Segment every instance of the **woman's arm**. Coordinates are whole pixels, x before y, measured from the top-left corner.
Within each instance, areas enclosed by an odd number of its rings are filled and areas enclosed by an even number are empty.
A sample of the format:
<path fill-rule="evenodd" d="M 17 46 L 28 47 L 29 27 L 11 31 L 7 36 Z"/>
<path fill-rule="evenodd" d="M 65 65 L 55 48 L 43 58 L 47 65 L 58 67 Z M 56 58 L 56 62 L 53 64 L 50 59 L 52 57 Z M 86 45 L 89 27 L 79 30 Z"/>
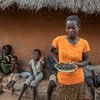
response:
<path fill-rule="evenodd" d="M 57 48 L 56 49 L 52 44 L 49 48 L 50 53 L 53 58 L 58 65 L 59 62 L 57 58 L 57 56 L 54 52 L 55 48 L 56 50 Z"/>
<path fill-rule="evenodd" d="M 82 56 L 83 54 L 83 60 L 81 62 L 77 63 L 74 63 L 79 66 L 84 67 L 87 65 L 88 65 L 88 59 L 89 57 L 88 52 L 83 52 Z"/>

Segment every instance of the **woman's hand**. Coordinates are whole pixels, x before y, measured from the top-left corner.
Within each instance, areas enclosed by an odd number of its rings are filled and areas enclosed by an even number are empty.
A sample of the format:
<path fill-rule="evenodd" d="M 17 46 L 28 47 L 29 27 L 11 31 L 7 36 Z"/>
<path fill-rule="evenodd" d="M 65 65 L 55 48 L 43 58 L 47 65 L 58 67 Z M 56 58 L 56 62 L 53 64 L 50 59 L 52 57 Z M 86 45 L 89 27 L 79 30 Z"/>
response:
<path fill-rule="evenodd" d="M 73 64 L 76 64 L 78 67 L 81 66 L 81 64 L 77 62 L 75 63 Z"/>
<path fill-rule="evenodd" d="M 83 61 L 81 62 L 77 63 L 79 62 L 73 63 L 75 64 L 79 67 L 84 67 L 89 63 L 87 61 Z"/>

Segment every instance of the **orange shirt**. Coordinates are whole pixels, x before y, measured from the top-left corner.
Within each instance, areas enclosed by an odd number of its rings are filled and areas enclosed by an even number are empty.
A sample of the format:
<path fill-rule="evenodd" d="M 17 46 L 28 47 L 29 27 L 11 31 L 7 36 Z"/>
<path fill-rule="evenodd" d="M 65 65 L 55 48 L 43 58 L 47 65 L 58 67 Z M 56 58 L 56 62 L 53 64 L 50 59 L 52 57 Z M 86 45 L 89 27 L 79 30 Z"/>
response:
<path fill-rule="evenodd" d="M 90 49 L 89 45 L 87 41 L 81 38 L 80 39 L 77 44 L 74 45 L 67 41 L 65 34 L 64 36 L 59 36 L 54 39 L 52 45 L 56 48 L 58 48 L 59 54 L 58 52 L 59 56 L 59 63 L 72 62 L 78 62 L 82 61 L 82 53 L 85 52 L 90 51 Z M 62 72 L 58 72 L 57 78 L 58 76 L 58 82 L 65 85 L 76 84 L 81 82 L 84 81 L 84 75 L 82 67 L 80 67 L 75 71 L 70 73 Z"/>

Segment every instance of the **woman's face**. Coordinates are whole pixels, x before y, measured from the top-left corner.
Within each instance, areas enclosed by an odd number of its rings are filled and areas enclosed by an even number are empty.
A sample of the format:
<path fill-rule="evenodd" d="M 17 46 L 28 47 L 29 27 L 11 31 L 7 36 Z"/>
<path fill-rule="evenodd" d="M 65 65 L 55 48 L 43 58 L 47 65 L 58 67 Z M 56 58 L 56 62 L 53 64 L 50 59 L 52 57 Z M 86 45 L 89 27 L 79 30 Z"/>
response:
<path fill-rule="evenodd" d="M 79 30 L 79 28 L 76 21 L 72 20 L 68 20 L 66 23 L 66 32 L 68 32 L 68 34 L 69 38 L 73 38 L 72 39 L 76 37 L 77 37 Z"/>

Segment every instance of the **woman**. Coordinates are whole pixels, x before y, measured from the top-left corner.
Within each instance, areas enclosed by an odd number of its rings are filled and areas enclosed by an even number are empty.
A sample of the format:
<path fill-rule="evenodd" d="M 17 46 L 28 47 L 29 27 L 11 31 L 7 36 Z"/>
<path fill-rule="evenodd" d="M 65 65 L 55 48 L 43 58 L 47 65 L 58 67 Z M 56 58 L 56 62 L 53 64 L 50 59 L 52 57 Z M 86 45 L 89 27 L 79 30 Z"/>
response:
<path fill-rule="evenodd" d="M 78 36 L 79 31 L 80 27 L 80 20 L 77 16 L 73 15 L 69 16 L 68 16 L 66 20 L 66 29 L 67 35 L 61 36 L 56 37 L 53 41 L 51 47 L 50 45 L 50 50 L 52 55 L 56 62 L 57 63 L 63 63 L 68 62 L 75 63 L 78 67 L 79 68 L 75 71 L 71 73 L 62 72 L 58 72 L 57 76 L 58 80 L 57 88 L 56 91 L 57 93 L 56 100 L 85 100 L 84 93 L 84 80 L 83 67 L 85 67 L 88 63 L 88 53 L 90 50 L 90 48 L 88 42 L 86 40 L 79 37 Z M 58 49 L 58 51 L 59 61 L 58 61 L 56 56 L 53 51 L 56 49 Z"/>

